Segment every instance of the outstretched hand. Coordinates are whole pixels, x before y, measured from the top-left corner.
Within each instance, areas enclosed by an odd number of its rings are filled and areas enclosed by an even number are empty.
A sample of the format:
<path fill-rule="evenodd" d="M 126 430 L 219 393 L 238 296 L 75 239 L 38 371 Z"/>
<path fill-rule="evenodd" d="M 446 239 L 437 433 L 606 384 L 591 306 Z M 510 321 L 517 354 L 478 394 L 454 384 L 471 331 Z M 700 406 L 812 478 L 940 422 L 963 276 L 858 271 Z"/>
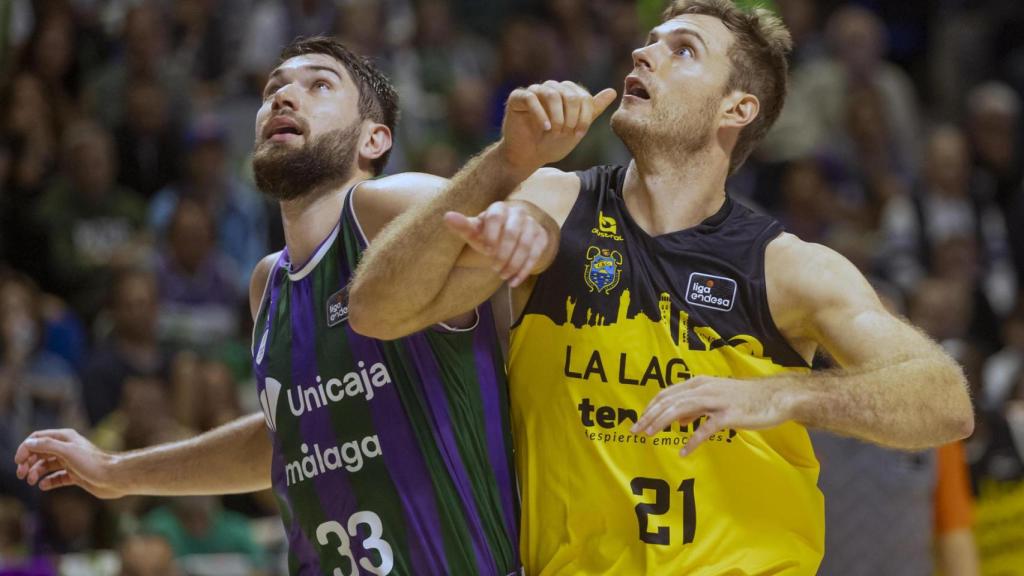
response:
<path fill-rule="evenodd" d="M 556 240 L 536 219 L 524 203 L 514 201 L 510 202 L 495 202 L 477 216 L 466 216 L 457 212 L 445 213 L 444 220 L 449 229 L 460 236 L 472 249 L 481 255 L 488 265 L 513 287 L 518 286 L 534 273 L 545 254 L 549 254 Z"/>
<path fill-rule="evenodd" d="M 693 434 L 681 452 L 681 457 L 690 454 L 702 443 L 715 434 L 725 429 L 761 429 L 773 427 L 792 419 L 788 393 L 779 380 L 771 379 L 740 380 L 699 376 L 686 381 L 675 384 L 660 392 L 649 404 L 632 429 L 633 433 L 650 435 L 658 433 L 674 422 L 686 424 L 704 416 L 708 417 Z"/>
<path fill-rule="evenodd" d="M 509 97 L 503 122 L 501 148 L 505 157 L 512 166 L 523 171 L 532 172 L 547 164 L 561 160 L 575 148 L 586 134 L 594 120 L 604 112 L 617 96 L 616 91 L 608 88 L 593 96 L 584 88 L 572 82 L 547 81 L 543 84 L 516 89 Z"/>
<path fill-rule="evenodd" d="M 105 499 L 118 498 L 126 494 L 113 486 L 110 467 L 115 456 L 100 450 L 76 431 L 68 429 L 36 431 L 24 440 L 16 451 L 17 477 L 34 486 L 38 484 L 41 490 L 46 491 L 66 486 L 77 485 L 97 497 Z"/>

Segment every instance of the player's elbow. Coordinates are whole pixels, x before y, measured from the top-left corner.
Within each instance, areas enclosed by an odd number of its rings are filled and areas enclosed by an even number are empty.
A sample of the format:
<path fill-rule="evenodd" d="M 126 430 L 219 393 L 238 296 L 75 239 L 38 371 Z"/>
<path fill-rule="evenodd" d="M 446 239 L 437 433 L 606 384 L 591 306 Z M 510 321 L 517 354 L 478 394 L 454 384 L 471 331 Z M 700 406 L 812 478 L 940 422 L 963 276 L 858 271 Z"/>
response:
<path fill-rule="evenodd" d="M 393 340 L 401 337 L 400 327 L 389 321 L 387 317 L 375 310 L 370 306 L 362 305 L 354 297 L 350 295 L 348 321 L 352 330 L 363 336 L 380 340 Z"/>
<path fill-rule="evenodd" d="M 940 379 L 945 383 L 947 401 L 943 403 L 945 407 L 942 411 L 943 429 L 951 436 L 951 440 L 960 440 L 968 437 L 973 433 L 975 423 L 973 405 L 969 394 L 965 375 L 958 365 L 950 361 L 943 369 Z"/>

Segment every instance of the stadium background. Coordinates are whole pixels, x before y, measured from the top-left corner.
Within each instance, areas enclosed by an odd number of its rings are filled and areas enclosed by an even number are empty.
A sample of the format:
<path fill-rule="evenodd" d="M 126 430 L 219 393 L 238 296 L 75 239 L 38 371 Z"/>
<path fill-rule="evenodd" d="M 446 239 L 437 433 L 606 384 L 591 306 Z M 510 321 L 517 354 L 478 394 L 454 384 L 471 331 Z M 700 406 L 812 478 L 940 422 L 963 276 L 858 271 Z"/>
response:
<path fill-rule="evenodd" d="M 549 79 L 573 79 L 594 90 L 621 86 L 635 48 L 658 18 L 663 1 L 589 0 L 1 0 L 0 5 L 0 574 L 118 574 L 220 574 L 280 574 L 283 545 L 272 499 L 267 494 L 222 498 L 96 500 L 75 488 L 42 494 L 14 478 L 13 450 L 29 431 L 42 427 L 75 427 L 113 451 L 189 436 L 257 409 L 248 365 L 246 276 L 259 257 L 284 245 L 278 214 L 253 188 L 247 161 L 261 86 L 282 45 L 298 35 L 331 32 L 387 70 L 400 92 L 402 116 L 388 174 L 412 169 L 450 177 L 467 158 L 496 138 L 505 97 L 515 87 Z M 862 269 L 890 305 L 938 340 L 964 365 L 979 415 L 976 433 L 941 466 L 927 466 L 935 454 L 903 455 L 823 439 L 821 460 L 848 462 L 829 498 L 861 505 L 883 491 L 902 494 L 882 462 L 918 469 L 917 486 L 886 503 L 886 520 L 863 513 L 828 520 L 844 540 L 883 538 L 896 550 L 912 541 L 941 542 L 939 515 L 931 506 L 944 475 L 968 477 L 975 511 L 961 525 L 973 534 L 984 574 L 1024 574 L 1024 245 L 1021 97 L 1024 92 L 1024 6 L 1018 0 L 774 1 L 795 37 L 789 102 L 775 130 L 728 187 L 733 195 L 778 217 L 793 233 L 838 249 Z M 628 154 L 608 128 L 607 114 L 562 168 L 626 161 Z M 914 530 L 886 531 L 915 512 L 931 519 Z"/>

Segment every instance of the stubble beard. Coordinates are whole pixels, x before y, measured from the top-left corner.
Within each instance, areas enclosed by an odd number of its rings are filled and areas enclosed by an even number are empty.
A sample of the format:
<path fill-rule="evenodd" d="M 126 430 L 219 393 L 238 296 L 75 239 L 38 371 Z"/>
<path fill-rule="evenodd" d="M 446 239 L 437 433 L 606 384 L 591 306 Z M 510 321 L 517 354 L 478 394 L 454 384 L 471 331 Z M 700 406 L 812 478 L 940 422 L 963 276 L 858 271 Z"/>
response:
<path fill-rule="evenodd" d="M 620 108 L 611 116 L 611 126 L 613 131 L 622 141 L 634 158 L 641 160 L 658 155 L 678 155 L 695 156 L 710 146 L 714 138 L 715 112 L 721 100 L 720 98 L 709 98 L 702 103 L 697 111 L 677 110 L 669 110 L 659 107 L 645 117 L 630 116 L 629 112 Z"/>
<path fill-rule="evenodd" d="M 327 132 L 311 141 L 307 140 L 301 147 L 292 147 L 266 141 L 258 147 L 253 156 L 253 169 L 257 187 L 270 198 L 280 201 L 287 201 L 322 192 L 345 182 L 352 176 L 354 165 L 354 155 L 361 127 L 360 122 L 353 122 L 350 126 Z"/>

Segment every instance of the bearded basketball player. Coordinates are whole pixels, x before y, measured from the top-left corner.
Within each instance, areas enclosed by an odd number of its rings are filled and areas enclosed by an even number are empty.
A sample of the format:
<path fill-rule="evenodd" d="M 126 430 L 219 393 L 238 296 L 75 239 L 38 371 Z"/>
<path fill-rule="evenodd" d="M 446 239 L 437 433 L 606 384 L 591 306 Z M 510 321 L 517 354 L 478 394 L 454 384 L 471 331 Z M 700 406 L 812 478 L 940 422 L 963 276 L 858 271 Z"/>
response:
<path fill-rule="evenodd" d="M 518 500 L 514 483 L 505 370 L 489 306 L 471 307 L 417 334 L 384 343 L 351 331 L 346 286 L 367 244 L 396 214 L 447 186 L 446 180 L 422 174 L 404 174 L 370 181 L 386 165 L 398 112 L 396 92 L 379 70 L 330 38 L 300 40 L 284 50 L 281 64 L 271 73 L 256 121 L 255 175 L 260 190 L 280 202 L 287 247 L 261 261 L 252 275 L 250 301 L 255 321 L 252 349 L 258 396 L 264 413 L 244 418 L 191 440 L 120 454 L 102 452 L 73 430 L 40 430 L 24 441 L 16 454 L 19 476 L 45 490 L 76 484 L 97 496 L 223 494 L 274 488 L 287 534 L 291 575 L 506 575 L 520 572 Z M 550 262 L 557 244 L 557 224 L 533 205 L 521 203 L 508 212 L 510 233 L 529 236 L 519 250 L 525 274 Z M 461 265 L 472 266 L 470 285 L 489 284 L 498 277 L 490 256 L 468 252 Z M 453 291 L 443 298 L 461 302 L 463 296 Z"/>

